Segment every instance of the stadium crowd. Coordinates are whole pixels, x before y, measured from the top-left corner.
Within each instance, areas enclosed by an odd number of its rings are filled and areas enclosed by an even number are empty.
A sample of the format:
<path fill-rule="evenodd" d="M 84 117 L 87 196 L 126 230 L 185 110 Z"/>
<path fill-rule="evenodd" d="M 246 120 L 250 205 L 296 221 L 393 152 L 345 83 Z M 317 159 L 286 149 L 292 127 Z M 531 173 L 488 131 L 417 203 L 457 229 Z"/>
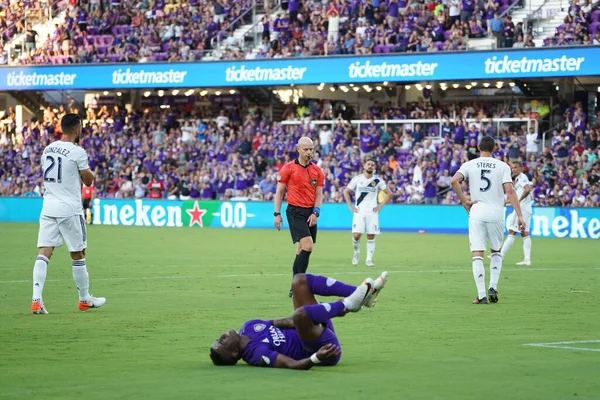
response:
<path fill-rule="evenodd" d="M 253 6 L 252 0 L 187 0 L 183 1 L 163 0 L 71 0 L 58 3 L 68 12 L 64 24 L 56 26 L 54 33 L 40 39 L 35 31 L 28 30 L 24 53 L 10 62 L 14 64 L 53 64 L 123 62 L 190 61 L 202 59 L 217 38 L 224 44 L 223 59 L 272 58 L 334 54 L 370 54 L 374 53 L 452 51 L 466 50 L 468 37 L 498 36 L 503 38 L 499 44 L 511 47 L 512 37 L 519 34 L 509 17 L 499 18 L 516 0 L 425 0 L 350 0 L 307 1 L 289 0 L 280 2 L 283 7 L 274 15 L 268 14 L 263 18 L 262 41 L 253 51 L 233 36 L 232 31 L 244 22 L 235 19 Z M 25 29 L 11 19 L 4 21 L 9 30 L 6 40 Z M 8 61 L 8 54 L 0 49 L 0 60 Z M 263 5 L 270 9 L 268 0 Z"/>
<path fill-rule="evenodd" d="M 555 35 L 549 37 L 544 40 L 544 46 L 590 45 L 600 45 L 600 9 L 598 9 L 598 2 L 593 2 L 590 0 L 573 0 L 568 8 L 568 13 L 564 20 L 564 24 L 557 27 Z"/>
<path fill-rule="evenodd" d="M 296 158 L 295 145 L 298 138 L 305 134 L 315 139 L 317 155 L 314 160 L 326 173 L 325 202 L 341 202 L 343 189 L 350 179 L 361 170 L 361 161 L 370 156 L 378 162 L 380 174 L 390 186 L 396 203 L 427 203 L 456 204 L 457 200 L 449 188 L 450 179 L 462 163 L 477 155 L 477 142 L 484 135 L 495 136 L 500 146 L 495 156 L 508 161 L 521 160 L 534 185 L 535 204 L 586 207 L 600 207 L 600 174 L 599 145 L 600 125 L 590 126 L 580 103 L 564 108 L 564 129 L 554 131 L 543 149 L 540 145 L 540 134 L 522 127 L 502 126 L 499 132 L 485 119 L 497 115 L 481 104 L 467 104 L 445 107 L 412 104 L 405 108 L 375 103 L 363 117 L 367 119 L 397 115 L 430 119 L 439 113 L 446 121 L 438 134 L 442 140 L 432 140 L 419 124 L 412 132 L 403 124 L 389 125 L 386 130 L 374 123 L 362 127 L 360 132 L 333 112 L 329 115 L 332 125 L 316 126 L 308 115 L 322 115 L 329 105 L 319 101 L 316 106 L 287 111 L 288 118 L 297 118 L 296 110 L 303 115 L 299 123 L 290 125 L 269 122 L 259 107 L 254 107 L 244 116 L 239 105 L 225 109 L 216 104 L 210 107 L 185 106 L 180 108 L 152 109 L 130 113 L 118 106 L 86 110 L 87 123 L 81 142 L 89 155 L 90 166 L 96 173 L 95 196 L 109 198 L 228 199 L 271 200 L 275 192 L 277 171 L 285 162 Z M 40 154 L 46 144 L 60 136 L 58 120 L 67 111 L 80 111 L 65 106 L 55 111 L 48 107 L 40 121 L 34 120 L 17 129 L 13 110 L 5 112 L 0 129 L 0 194 L 6 196 L 40 196 L 42 177 Z M 469 124 L 464 118 L 481 117 Z M 505 116 L 513 116 L 509 111 L 503 110 Z"/>

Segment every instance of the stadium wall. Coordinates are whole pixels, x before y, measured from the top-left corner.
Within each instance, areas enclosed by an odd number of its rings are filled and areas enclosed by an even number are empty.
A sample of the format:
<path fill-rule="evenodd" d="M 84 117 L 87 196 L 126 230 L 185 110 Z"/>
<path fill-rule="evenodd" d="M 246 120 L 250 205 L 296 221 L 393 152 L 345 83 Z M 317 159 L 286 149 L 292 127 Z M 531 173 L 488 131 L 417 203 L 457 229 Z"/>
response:
<path fill-rule="evenodd" d="M 600 62 L 600 46 L 579 46 L 570 48 L 551 48 L 472 52 L 436 53 L 350 57 L 322 57 L 282 59 L 267 61 L 255 60 L 189 63 L 133 64 L 109 64 L 9 67 L 0 68 L 0 90 L 69 90 L 166 88 L 215 87 L 232 87 L 261 85 L 318 84 L 324 82 L 331 84 L 340 83 L 370 83 L 388 81 L 399 82 L 457 80 L 533 78 L 549 77 L 597 76 Z"/>
<path fill-rule="evenodd" d="M 93 204 L 93 224 L 103 225 L 233 228 L 273 228 L 273 203 L 262 202 L 191 201 L 94 199 Z M 462 206 L 432 205 L 388 205 L 382 211 L 380 217 L 381 230 L 391 232 L 417 232 L 455 234 L 467 234 L 467 216 Z M 600 209 L 586 208 L 541 208 L 534 208 L 531 224 L 531 234 L 538 237 L 579 238 L 600 239 Z M 0 222 L 37 222 L 42 206 L 42 198 L 0 198 Z M 327 203 L 323 205 L 318 229 L 331 230 L 350 230 L 351 215 L 346 205 L 337 203 Z M 507 208 L 505 216 L 512 211 Z"/>

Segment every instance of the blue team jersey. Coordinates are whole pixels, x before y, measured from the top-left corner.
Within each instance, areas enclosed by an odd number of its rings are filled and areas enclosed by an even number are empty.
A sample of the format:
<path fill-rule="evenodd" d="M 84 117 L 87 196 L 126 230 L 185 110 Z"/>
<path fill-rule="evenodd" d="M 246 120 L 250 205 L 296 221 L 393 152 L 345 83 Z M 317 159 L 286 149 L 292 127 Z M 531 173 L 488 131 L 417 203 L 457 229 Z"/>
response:
<path fill-rule="evenodd" d="M 239 332 L 240 335 L 249 337 L 251 339 L 242 353 L 242 359 L 248 364 L 254 366 L 271 367 L 275 367 L 277 356 L 281 354 L 295 360 L 300 360 L 309 357 L 323 346 L 330 343 L 340 346 L 331 321 L 326 322 L 326 328 L 318 340 L 311 342 L 304 342 L 299 338 L 295 329 L 281 329 L 274 326 L 272 320 L 251 320 L 244 323 Z M 329 360 L 318 365 L 322 366 L 330 366 L 335 365 L 339 362 L 341 355 L 334 360 Z"/>

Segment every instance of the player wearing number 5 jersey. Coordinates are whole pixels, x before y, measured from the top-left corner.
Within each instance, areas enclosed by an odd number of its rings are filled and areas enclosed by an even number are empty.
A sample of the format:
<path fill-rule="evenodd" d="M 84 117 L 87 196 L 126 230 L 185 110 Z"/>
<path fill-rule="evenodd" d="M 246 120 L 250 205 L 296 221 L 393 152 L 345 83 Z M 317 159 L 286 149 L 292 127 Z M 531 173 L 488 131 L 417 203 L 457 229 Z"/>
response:
<path fill-rule="evenodd" d="M 452 179 L 451 184 L 453 189 L 457 194 L 461 203 L 469 214 L 469 233 L 470 249 L 472 253 L 472 268 L 477 288 L 478 295 L 473 304 L 488 304 L 485 288 L 485 271 L 483 261 L 483 257 L 486 246 L 486 239 L 489 243 L 491 252 L 490 281 L 488 292 L 489 301 L 494 303 L 498 301 L 497 285 L 502 267 L 502 256 L 500 252 L 504 231 L 504 193 L 515 210 L 520 231 L 525 225 L 519 203 L 513 187 L 510 167 L 505 163 L 492 157 L 496 145 L 493 138 L 486 136 L 479 143 L 480 157 L 463 164 Z M 471 199 L 467 199 L 461 188 L 461 184 L 464 180 L 468 180 Z"/>
<path fill-rule="evenodd" d="M 35 314 L 49 314 L 44 304 L 42 293 L 47 274 L 47 266 L 55 248 L 61 246 L 64 241 L 72 259 L 72 272 L 79 294 L 79 310 L 84 311 L 102 306 L 105 302 L 106 298 L 95 298 L 89 294 L 89 282 L 85 258 L 86 244 L 86 225 L 83 213 L 81 194 L 81 182 L 88 186 L 93 183 L 94 175 L 89 169 L 87 155 L 83 149 L 77 145 L 81 131 L 81 118 L 76 114 L 66 114 L 61 121 L 63 137 L 47 146 L 44 150 L 41 161 L 43 176 L 44 193 L 38 238 L 39 253 L 33 269 L 33 293 L 31 310 Z"/>

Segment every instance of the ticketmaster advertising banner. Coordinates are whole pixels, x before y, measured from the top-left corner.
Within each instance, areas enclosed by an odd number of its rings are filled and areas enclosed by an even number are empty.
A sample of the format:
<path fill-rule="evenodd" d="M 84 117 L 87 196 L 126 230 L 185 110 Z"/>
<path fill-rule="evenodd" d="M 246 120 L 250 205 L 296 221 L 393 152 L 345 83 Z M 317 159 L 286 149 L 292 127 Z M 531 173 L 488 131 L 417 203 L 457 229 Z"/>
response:
<path fill-rule="evenodd" d="M 96 64 L 0 68 L 0 90 L 135 89 L 218 87 L 237 87 L 242 86 L 335 83 L 359 83 L 431 81 L 531 78 L 598 75 L 600 60 L 600 45 L 569 48 L 543 48 L 537 49 L 469 52 L 402 54 L 380 56 L 295 58 L 291 59 L 200 62 L 194 63 L 116 64 Z"/>
<path fill-rule="evenodd" d="M 93 224 L 100 225 L 145 226 L 154 227 L 231 228 L 264 228 L 273 229 L 273 204 L 262 202 L 188 201 L 148 200 L 126 200 L 94 199 L 93 204 Z M 391 232 L 423 232 L 430 233 L 467 234 L 468 218 L 462 206 L 422 205 L 388 205 L 381 211 L 380 220 L 381 230 Z M 531 235 L 539 237 L 578 238 L 600 239 L 600 209 L 566 208 L 534 208 L 531 224 Z M 42 198 L 0 198 L 0 222 L 38 222 L 42 204 Z M 323 205 L 318 229 L 331 230 L 350 230 L 351 226 L 352 216 L 346 205 L 328 203 Z M 506 216 L 512 210 L 506 209 Z"/>

